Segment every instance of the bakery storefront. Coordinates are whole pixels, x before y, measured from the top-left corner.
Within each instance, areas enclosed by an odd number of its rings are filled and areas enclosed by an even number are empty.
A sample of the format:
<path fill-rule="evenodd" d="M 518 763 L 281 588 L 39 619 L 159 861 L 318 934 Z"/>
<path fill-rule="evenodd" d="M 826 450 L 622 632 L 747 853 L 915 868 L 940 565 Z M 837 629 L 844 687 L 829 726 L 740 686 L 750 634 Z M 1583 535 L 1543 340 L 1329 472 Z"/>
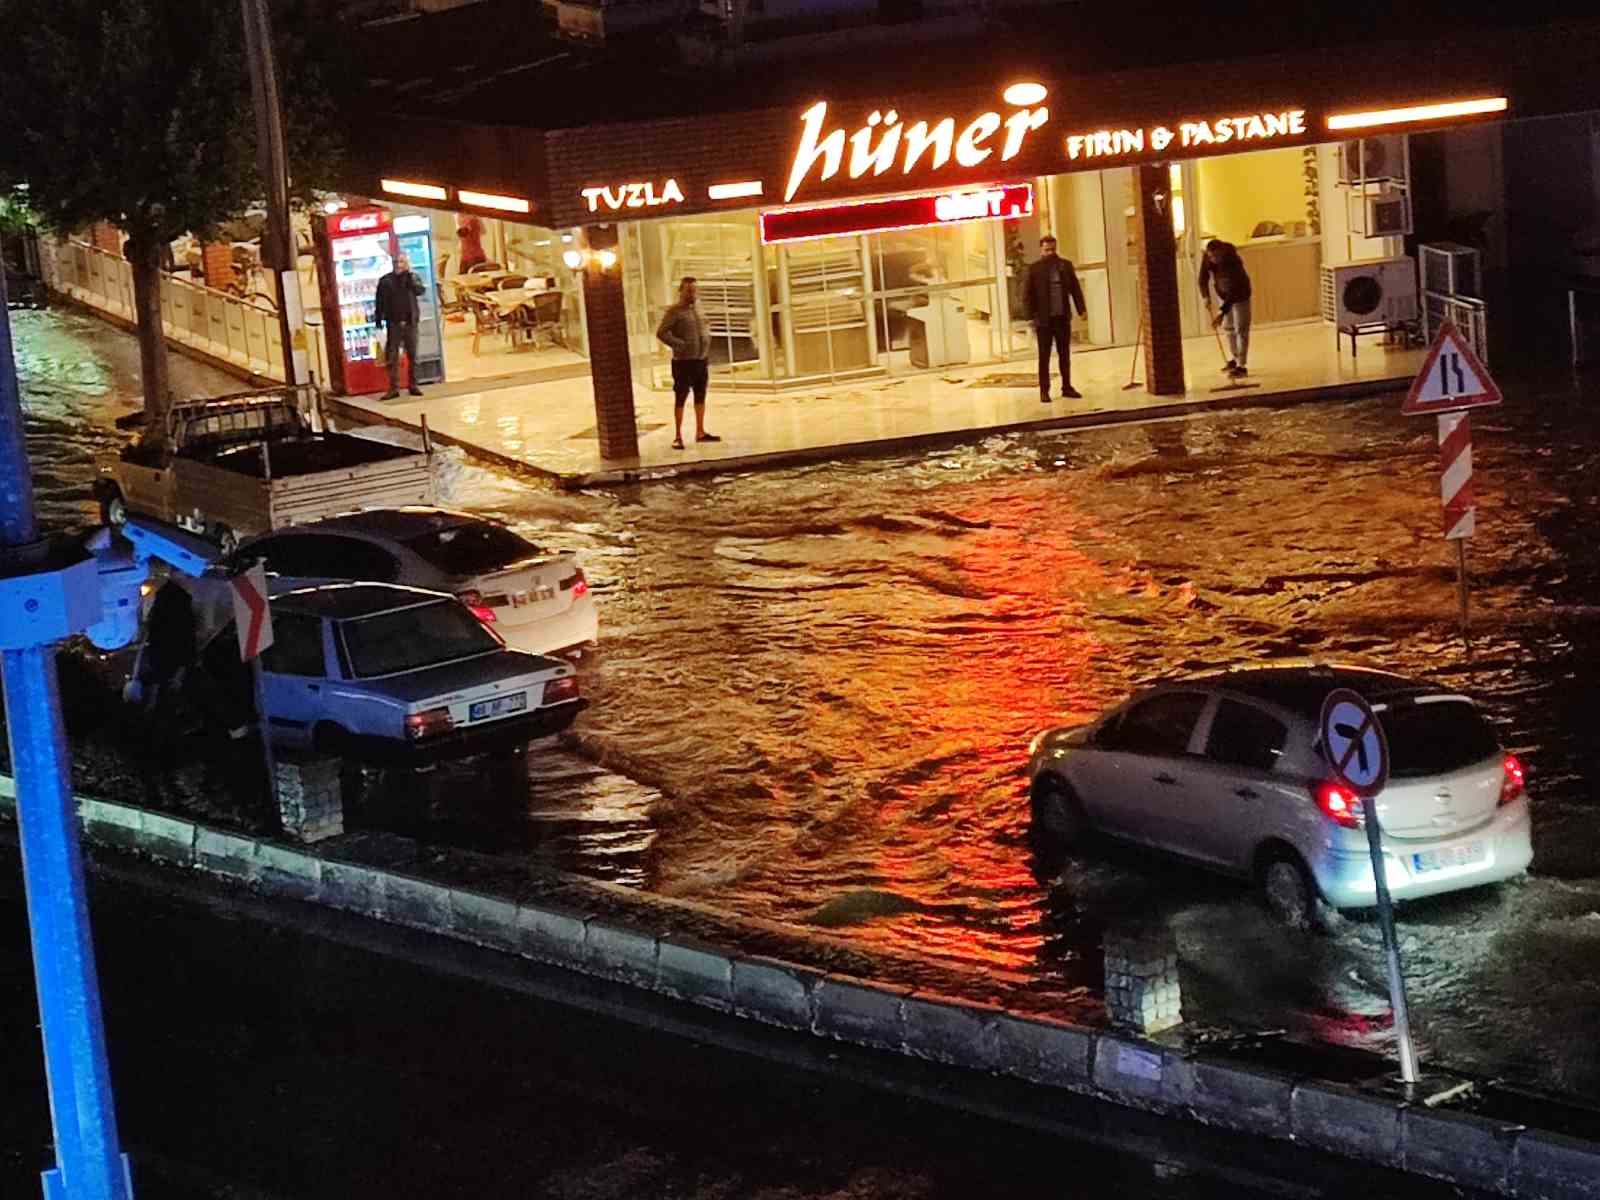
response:
<path fill-rule="evenodd" d="M 434 118 L 395 119 L 389 138 L 370 147 L 366 192 L 375 198 L 416 203 L 417 189 L 429 189 L 438 211 L 473 212 L 470 196 L 521 205 L 561 260 L 568 313 L 582 313 L 582 332 L 563 339 L 588 361 L 602 457 L 623 460 L 637 455 L 635 393 L 668 385 L 668 360 L 652 333 L 683 275 L 695 276 L 714 339 L 712 373 L 718 393 L 769 392 L 913 372 L 936 372 L 1032 359 L 1034 339 L 1021 310 L 1021 280 L 1047 232 L 1078 268 L 1089 316 L 1073 325 L 1078 349 L 1141 345 L 1144 387 L 1155 396 L 1184 392 L 1183 338 L 1210 334 L 1194 281 L 1204 243 L 1213 236 L 1238 244 L 1255 283 L 1255 326 L 1317 318 L 1325 264 L 1402 254 L 1410 227 L 1406 135 L 1500 122 L 1519 114 L 1518 86 L 1487 51 L 1477 60 L 1459 56 L 1451 85 L 1395 84 L 1378 56 L 1364 74 L 1316 72 L 1314 55 L 1242 61 L 1223 74 L 1158 70 L 1068 81 L 1027 74 L 972 88 L 872 96 L 856 81 L 843 95 L 787 105 L 567 129 L 493 128 L 476 140 Z M 1387 147 L 1388 168 L 1351 181 L 1345 149 L 1353 139 Z M 431 154 L 448 131 L 449 154 Z M 1205 79 L 1202 95 L 1184 82 Z"/>

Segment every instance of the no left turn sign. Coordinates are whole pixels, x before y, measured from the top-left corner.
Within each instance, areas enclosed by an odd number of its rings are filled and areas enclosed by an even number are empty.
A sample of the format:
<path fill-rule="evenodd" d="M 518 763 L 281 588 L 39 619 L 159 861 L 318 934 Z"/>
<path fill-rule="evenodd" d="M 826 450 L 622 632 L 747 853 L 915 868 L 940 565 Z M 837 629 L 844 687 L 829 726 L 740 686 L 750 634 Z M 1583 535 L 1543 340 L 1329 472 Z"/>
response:
<path fill-rule="evenodd" d="M 1387 782 L 1389 766 L 1388 746 L 1382 726 L 1371 706 L 1361 695 L 1350 689 L 1334 689 L 1325 699 L 1321 715 L 1320 728 L 1323 752 L 1339 781 L 1361 796 L 1376 796 Z"/>

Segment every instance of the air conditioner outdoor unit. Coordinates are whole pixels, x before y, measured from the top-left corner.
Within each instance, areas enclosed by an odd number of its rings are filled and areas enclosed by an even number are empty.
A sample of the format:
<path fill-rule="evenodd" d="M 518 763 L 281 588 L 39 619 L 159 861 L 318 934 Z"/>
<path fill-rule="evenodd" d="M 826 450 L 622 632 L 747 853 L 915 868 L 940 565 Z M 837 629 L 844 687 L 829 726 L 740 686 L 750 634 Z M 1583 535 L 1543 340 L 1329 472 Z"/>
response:
<path fill-rule="evenodd" d="M 1387 181 L 1406 183 L 1409 179 L 1408 145 L 1405 135 L 1390 135 L 1353 139 L 1342 143 L 1339 152 L 1339 183 L 1346 186 Z"/>
<path fill-rule="evenodd" d="M 1321 305 L 1323 319 L 1345 329 L 1382 325 L 1389 326 L 1413 322 L 1419 319 L 1415 261 L 1406 255 L 1392 258 L 1363 260 L 1344 264 L 1323 266 Z"/>
<path fill-rule="evenodd" d="M 1441 242 L 1422 244 L 1418 249 L 1423 291 L 1450 296 L 1482 297 L 1481 256 L 1477 249 L 1456 243 Z"/>
<path fill-rule="evenodd" d="M 1352 194 L 1351 200 L 1360 203 L 1359 222 L 1352 221 L 1352 231 L 1366 237 L 1402 237 L 1412 232 L 1411 209 L 1408 192 L 1400 189 L 1383 187 L 1360 195 Z"/>

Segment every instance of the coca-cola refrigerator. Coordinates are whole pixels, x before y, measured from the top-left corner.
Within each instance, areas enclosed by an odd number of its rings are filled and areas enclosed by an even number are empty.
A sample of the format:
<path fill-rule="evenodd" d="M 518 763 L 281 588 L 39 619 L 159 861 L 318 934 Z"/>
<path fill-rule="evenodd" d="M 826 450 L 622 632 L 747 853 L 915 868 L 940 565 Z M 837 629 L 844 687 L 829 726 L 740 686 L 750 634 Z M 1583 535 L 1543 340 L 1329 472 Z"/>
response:
<path fill-rule="evenodd" d="M 332 389 L 335 393 L 356 395 L 388 390 L 382 331 L 376 323 L 375 300 L 378 281 L 393 269 L 396 245 L 391 215 L 387 209 L 371 207 L 344 210 L 328 215 L 317 226 L 318 272 Z"/>

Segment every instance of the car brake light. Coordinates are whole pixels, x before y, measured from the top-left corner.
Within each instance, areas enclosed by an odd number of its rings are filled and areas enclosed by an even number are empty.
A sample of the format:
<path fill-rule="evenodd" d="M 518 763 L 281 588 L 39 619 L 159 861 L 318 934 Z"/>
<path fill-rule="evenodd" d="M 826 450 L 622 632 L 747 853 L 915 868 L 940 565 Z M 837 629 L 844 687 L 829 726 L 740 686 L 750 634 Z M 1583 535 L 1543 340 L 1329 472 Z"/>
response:
<path fill-rule="evenodd" d="M 1364 812 L 1361 799 L 1348 789 L 1333 781 L 1326 781 L 1313 785 L 1312 795 L 1321 811 L 1339 825 L 1352 829 L 1364 827 Z"/>
<path fill-rule="evenodd" d="M 1525 771 L 1518 758 L 1508 753 L 1503 760 L 1503 775 L 1500 795 L 1498 803 L 1504 806 L 1525 794 Z"/>
<path fill-rule="evenodd" d="M 545 685 L 543 696 L 543 703 L 550 704 L 564 702 L 579 698 L 579 686 L 577 678 L 574 674 L 556 679 Z"/>
<path fill-rule="evenodd" d="M 586 578 L 581 568 L 576 571 L 573 584 L 571 588 L 574 598 L 582 597 L 588 593 L 589 589 Z"/>
<path fill-rule="evenodd" d="M 454 724 L 448 707 L 438 707 L 428 710 L 407 714 L 404 720 L 406 735 L 410 740 L 417 740 L 449 731 Z"/>
<path fill-rule="evenodd" d="M 487 625 L 496 623 L 497 618 L 493 609 L 485 604 L 481 592 L 475 589 L 469 589 L 456 594 L 481 623 Z"/>

